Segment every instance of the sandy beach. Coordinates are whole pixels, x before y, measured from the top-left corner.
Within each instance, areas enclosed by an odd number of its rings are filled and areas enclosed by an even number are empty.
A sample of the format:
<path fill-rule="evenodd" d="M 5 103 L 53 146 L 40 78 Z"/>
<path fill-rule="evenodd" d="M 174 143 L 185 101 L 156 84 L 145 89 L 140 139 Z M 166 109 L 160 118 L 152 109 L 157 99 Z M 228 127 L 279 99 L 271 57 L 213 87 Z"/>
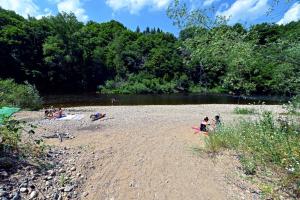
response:
<path fill-rule="evenodd" d="M 213 159 L 203 152 L 198 152 L 194 149 L 204 148 L 204 136 L 194 134 L 191 127 L 198 124 L 205 115 L 211 118 L 219 113 L 223 122 L 228 125 L 233 125 L 242 117 L 232 112 L 237 105 L 182 105 L 180 106 L 122 106 L 65 108 L 65 114 L 80 114 L 85 117 L 80 120 L 60 121 L 43 119 L 43 111 L 34 112 L 26 111 L 18 113 L 16 117 L 37 125 L 37 137 L 58 132 L 65 132 L 75 137 L 61 142 L 57 139 L 45 139 L 47 144 L 59 147 L 80 150 L 79 154 L 66 160 L 73 159 L 77 168 L 85 177 L 85 181 L 79 188 L 80 192 L 86 194 L 80 199 L 102 199 L 106 200 L 141 199 L 174 199 L 198 199 L 258 199 L 256 187 L 238 176 L 242 173 L 237 159 L 232 152 L 225 152 Z M 253 107 L 258 110 L 269 110 L 275 112 L 282 112 L 281 106 L 250 106 L 246 105 L 240 107 Z M 89 115 L 96 112 L 107 113 L 107 118 L 93 122 L 89 119 Z M 249 115 L 243 117 L 248 118 L 256 117 Z"/>

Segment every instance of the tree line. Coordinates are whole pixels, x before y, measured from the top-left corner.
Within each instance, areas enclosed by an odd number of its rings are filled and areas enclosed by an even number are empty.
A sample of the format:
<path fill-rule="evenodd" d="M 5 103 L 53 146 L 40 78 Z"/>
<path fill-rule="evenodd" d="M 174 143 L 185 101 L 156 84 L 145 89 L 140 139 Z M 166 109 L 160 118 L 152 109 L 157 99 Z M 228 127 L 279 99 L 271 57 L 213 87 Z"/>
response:
<path fill-rule="evenodd" d="M 295 22 L 285 25 L 280 25 L 264 23 L 252 26 L 247 29 L 240 24 L 236 24 L 232 26 L 222 25 L 211 28 L 204 28 L 191 26 L 181 31 L 179 37 L 155 28 L 147 28 L 142 32 L 139 27 L 134 31 L 130 30 L 120 23 L 116 21 L 101 23 L 90 21 L 85 24 L 78 21 L 74 14 L 60 13 L 55 16 L 44 17 L 38 20 L 32 17 L 26 19 L 12 11 L 5 10 L 0 8 L 0 79 L 13 79 L 18 83 L 27 82 L 34 85 L 42 93 L 60 93 L 93 92 L 98 91 L 104 93 L 163 93 L 186 92 L 210 92 L 227 93 L 240 95 L 245 94 L 292 95 L 299 93 L 300 87 L 300 65 L 299 61 L 300 53 L 300 22 Z"/>

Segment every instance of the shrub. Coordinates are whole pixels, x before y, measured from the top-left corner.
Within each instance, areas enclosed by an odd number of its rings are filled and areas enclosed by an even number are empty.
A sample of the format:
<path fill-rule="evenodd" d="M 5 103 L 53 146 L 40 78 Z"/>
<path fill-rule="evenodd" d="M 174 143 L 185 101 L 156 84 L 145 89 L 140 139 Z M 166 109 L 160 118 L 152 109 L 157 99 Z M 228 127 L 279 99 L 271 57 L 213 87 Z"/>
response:
<path fill-rule="evenodd" d="M 203 87 L 199 85 L 191 85 L 188 90 L 190 93 L 200 93 L 204 91 Z"/>
<path fill-rule="evenodd" d="M 39 156 L 43 154 L 45 149 L 45 146 L 42 140 L 37 140 L 32 137 L 35 132 L 34 131 L 35 126 L 31 125 L 26 125 L 25 122 L 21 122 L 10 118 L 5 118 L 7 119 L 4 119 L 0 127 L 0 157 L 7 155 L 14 154 L 24 156 L 28 155 L 35 156 Z M 22 133 L 27 133 L 26 135 L 22 135 Z"/>
<path fill-rule="evenodd" d="M 190 84 L 190 87 L 188 88 L 188 92 L 193 93 L 202 93 L 219 94 L 224 94 L 228 92 L 228 91 L 223 88 L 224 87 L 219 86 L 212 88 L 205 88 L 205 87 L 198 84 Z"/>
<path fill-rule="evenodd" d="M 15 83 L 13 80 L 0 80 L 0 106 L 13 106 L 20 107 L 24 109 L 29 109 L 36 110 L 42 107 L 42 101 L 36 88 L 28 83 L 20 84 Z"/>
<path fill-rule="evenodd" d="M 279 172 L 282 178 L 276 183 L 281 186 L 283 190 L 291 189 L 294 194 L 300 194 L 300 185 L 298 188 L 298 183 L 300 176 L 300 125 L 295 118 L 289 116 L 283 121 L 277 121 L 272 113 L 268 112 L 264 112 L 259 117 L 259 119 L 252 121 L 241 121 L 237 126 L 231 127 L 224 127 L 217 131 L 206 140 L 206 148 L 211 151 L 219 151 L 224 148 L 233 149 L 240 155 L 240 161 L 246 174 L 252 174 L 259 173 L 259 169 L 262 172 L 268 168 Z"/>
<path fill-rule="evenodd" d="M 256 114 L 256 110 L 253 108 L 243 108 L 237 107 L 234 109 L 234 113 L 237 114 L 245 114 L 243 115 L 250 114 Z"/>
<path fill-rule="evenodd" d="M 21 124 L 18 121 L 5 119 L 0 127 L 0 152 L 10 152 L 14 151 L 18 149 L 19 143 L 21 140 L 21 136 L 20 132 L 22 128 Z"/>
<path fill-rule="evenodd" d="M 173 93 L 178 92 L 179 88 L 184 90 L 186 86 L 182 81 L 185 78 L 183 77 L 177 81 L 174 80 L 170 81 L 165 81 L 164 79 L 160 78 L 156 78 L 150 75 L 140 74 L 136 75 L 128 75 L 127 80 L 119 79 L 121 78 L 117 78 L 114 80 L 110 80 L 105 83 L 105 85 L 99 87 L 100 92 L 104 94 L 149 94 L 156 93 L 160 94 L 165 93 Z"/>

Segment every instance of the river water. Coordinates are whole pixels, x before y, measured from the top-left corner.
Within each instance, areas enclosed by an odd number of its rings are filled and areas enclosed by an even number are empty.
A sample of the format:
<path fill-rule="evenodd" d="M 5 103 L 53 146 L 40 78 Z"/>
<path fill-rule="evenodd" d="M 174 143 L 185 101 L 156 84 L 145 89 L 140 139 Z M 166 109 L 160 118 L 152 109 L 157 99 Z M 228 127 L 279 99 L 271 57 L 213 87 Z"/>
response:
<path fill-rule="evenodd" d="M 152 95 L 114 95 L 92 94 L 84 94 L 80 95 L 51 95 L 43 97 L 45 107 L 51 106 L 58 107 L 66 107 L 89 106 L 97 106 L 120 105 L 174 105 L 197 104 L 262 104 L 264 103 L 270 105 L 280 104 L 285 102 L 288 100 L 280 97 L 268 96 L 261 96 L 241 97 L 228 95 L 218 94 L 174 94 Z"/>

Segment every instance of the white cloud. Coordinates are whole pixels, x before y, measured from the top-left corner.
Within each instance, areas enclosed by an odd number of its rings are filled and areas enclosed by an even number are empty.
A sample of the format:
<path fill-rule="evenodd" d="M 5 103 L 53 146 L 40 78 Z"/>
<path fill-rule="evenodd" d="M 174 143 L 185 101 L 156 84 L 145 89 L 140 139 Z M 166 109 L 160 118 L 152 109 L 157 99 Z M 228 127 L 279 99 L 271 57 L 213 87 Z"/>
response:
<path fill-rule="evenodd" d="M 131 14 L 136 14 L 145 7 L 149 6 L 150 7 L 156 9 L 162 9 L 167 7 L 171 1 L 172 0 L 106 0 L 106 4 L 111 7 L 114 11 L 119 11 L 117 10 L 125 9 L 129 10 Z"/>
<path fill-rule="evenodd" d="M 300 18 L 300 2 L 295 2 L 297 3 L 294 3 L 292 7 L 286 12 L 281 20 L 276 23 L 278 24 L 286 24 L 293 21 L 298 21 Z"/>
<path fill-rule="evenodd" d="M 32 1 L 34 0 L 21 0 L 23 1 L 17 0 L 0 0 L 0 6 L 5 9 L 10 10 L 12 10 L 21 15 L 24 17 L 27 17 L 28 15 L 33 16 L 39 15 L 39 7 Z"/>
<path fill-rule="evenodd" d="M 229 19 L 229 23 L 231 23 L 231 24 L 243 21 L 247 21 L 250 22 L 264 15 L 266 15 L 267 11 L 270 9 L 270 5 L 268 4 L 268 0 L 236 0 L 227 10 L 221 11 L 217 11 L 216 15 L 223 16 Z"/>
<path fill-rule="evenodd" d="M 84 22 L 88 21 L 88 17 L 85 12 L 85 10 L 82 6 L 82 2 L 81 4 L 80 0 L 59 0 L 61 1 L 56 1 L 57 3 L 57 8 L 59 12 L 65 12 L 69 13 L 71 12 L 75 14 L 75 15 L 78 19 L 79 20 Z"/>
<path fill-rule="evenodd" d="M 218 0 L 204 0 L 203 5 L 206 6 L 210 6 L 214 3 L 220 1 Z"/>

